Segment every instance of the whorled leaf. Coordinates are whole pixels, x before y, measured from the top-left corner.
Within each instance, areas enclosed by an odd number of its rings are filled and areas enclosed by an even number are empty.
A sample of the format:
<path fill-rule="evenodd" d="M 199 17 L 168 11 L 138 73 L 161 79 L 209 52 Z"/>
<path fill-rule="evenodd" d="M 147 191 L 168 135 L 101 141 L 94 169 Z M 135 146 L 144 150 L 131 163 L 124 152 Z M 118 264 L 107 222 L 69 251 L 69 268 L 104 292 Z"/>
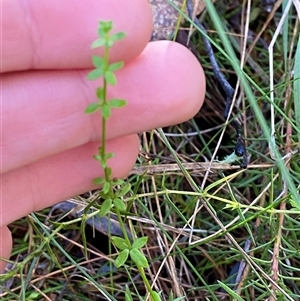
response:
<path fill-rule="evenodd" d="M 101 105 L 97 102 L 95 102 L 90 104 L 86 107 L 85 112 L 85 113 L 89 114 L 93 113 L 97 111 L 101 108 Z"/>
<path fill-rule="evenodd" d="M 116 99 L 111 99 L 108 103 L 111 108 L 119 108 L 123 107 L 128 103 L 125 100 L 121 99 L 120 99 L 114 98 Z"/>
<path fill-rule="evenodd" d="M 106 41 L 101 37 L 100 37 L 92 43 L 91 48 L 93 49 L 98 48 L 104 46 Z"/>
<path fill-rule="evenodd" d="M 118 62 L 116 62 L 109 65 L 108 68 L 109 70 L 113 72 L 121 69 L 124 67 L 124 62 L 122 61 Z"/>
<path fill-rule="evenodd" d="M 114 263 L 117 268 L 122 267 L 120 266 L 124 265 L 128 258 L 129 252 L 129 250 L 127 249 L 125 249 L 121 251 L 118 255 Z"/>
<path fill-rule="evenodd" d="M 88 80 L 94 80 L 99 78 L 103 76 L 103 70 L 97 69 L 93 69 L 95 70 L 90 71 L 87 76 Z"/>
<path fill-rule="evenodd" d="M 102 68 L 104 71 L 105 62 L 104 58 L 97 55 L 93 55 L 92 57 L 92 61 L 94 66 L 100 69 Z"/>
<path fill-rule="evenodd" d="M 113 236 L 111 239 L 113 243 L 117 248 L 121 250 L 127 249 L 131 248 L 130 247 L 127 243 L 125 239 L 117 236 Z"/>
<path fill-rule="evenodd" d="M 140 249 L 141 248 L 145 246 L 148 240 L 148 237 L 146 236 L 142 237 L 141 237 L 137 239 L 133 242 L 132 248 Z"/>
<path fill-rule="evenodd" d="M 123 32 L 119 32 L 115 34 L 114 34 L 110 37 L 114 42 L 117 41 L 124 39 L 126 36 L 127 35 Z"/>
<path fill-rule="evenodd" d="M 99 214 L 101 218 L 102 217 L 105 216 L 110 210 L 112 207 L 112 201 L 111 199 L 107 199 L 102 203 Z"/>
<path fill-rule="evenodd" d="M 103 190 L 103 193 L 107 194 L 107 192 L 108 194 L 111 188 L 111 183 L 106 181 L 103 185 L 102 192 Z"/>
<path fill-rule="evenodd" d="M 130 183 L 124 183 L 124 184 L 121 188 L 116 191 L 115 195 L 118 197 L 122 197 L 130 191 L 131 187 Z"/>
<path fill-rule="evenodd" d="M 104 33 L 109 33 L 109 31 L 113 29 L 113 21 L 100 21 L 99 24 L 98 35 L 100 36 Z"/>
<path fill-rule="evenodd" d="M 101 177 L 98 177 L 94 179 L 93 182 L 95 185 L 103 185 L 105 182 L 106 181 L 105 178 Z"/>
<path fill-rule="evenodd" d="M 112 71 L 108 70 L 104 73 L 104 76 L 106 80 L 109 85 L 115 85 L 117 81 L 116 78 L 115 74 Z"/>
<path fill-rule="evenodd" d="M 111 107 L 107 104 L 103 104 L 101 108 L 102 116 L 106 119 L 108 119 L 111 115 Z"/>
<path fill-rule="evenodd" d="M 123 212 L 127 211 L 126 210 L 126 203 L 125 205 L 124 201 L 119 198 L 115 198 L 113 201 L 114 207 L 120 211 Z"/>
<path fill-rule="evenodd" d="M 104 96 L 105 98 L 104 92 L 104 88 L 102 87 L 98 87 L 96 93 L 97 98 L 101 101 L 101 105 L 104 101 Z"/>
<path fill-rule="evenodd" d="M 145 268 L 148 268 L 148 262 L 144 254 L 139 250 L 134 248 L 130 250 L 130 256 L 131 258 L 137 266 Z"/>

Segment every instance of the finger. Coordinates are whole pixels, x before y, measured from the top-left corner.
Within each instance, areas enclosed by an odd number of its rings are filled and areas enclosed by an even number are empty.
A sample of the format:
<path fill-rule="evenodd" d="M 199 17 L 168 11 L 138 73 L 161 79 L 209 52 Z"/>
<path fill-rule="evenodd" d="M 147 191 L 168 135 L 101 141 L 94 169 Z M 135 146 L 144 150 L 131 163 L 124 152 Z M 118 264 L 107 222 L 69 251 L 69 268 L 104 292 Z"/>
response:
<path fill-rule="evenodd" d="M 10 256 L 12 248 L 12 238 L 11 233 L 7 227 L 5 225 L 4 227 L 0 227 L 0 258 L 8 259 Z M 0 260 L 0 275 L 4 269 L 6 265 L 6 263 L 5 262 Z"/>
<path fill-rule="evenodd" d="M 29 165 L 4 174 L 2 180 L 2 198 L 0 210 L 0 227 L 10 223 L 33 211 L 37 211 L 54 204 L 67 198 L 96 188 L 92 183 L 93 178 L 104 176 L 99 163 L 92 158 L 98 151 L 99 143 L 89 143 L 74 149 L 44 159 Z M 138 136 L 132 135 L 107 141 L 107 152 L 115 152 L 115 156 L 108 161 L 109 165 L 113 170 L 113 177 L 121 178 L 126 176 L 132 168 L 137 158 L 139 147 Z"/>
<path fill-rule="evenodd" d="M 95 88 L 102 83 L 86 81 L 86 72 L 79 71 L 41 72 L 27 72 L 23 74 L 8 74 L 2 76 L 3 98 L 3 117 L 2 126 L 6 133 L 2 139 L 3 171 L 10 170 L 65 150 L 76 147 L 99 138 L 100 134 L 100 114 L 87 115 L 83 113 L 87 105 L 95 100 Z M 123 98 L 128 101 L 128 105 L 121 109 L 114 109 L 108 123 L 108 137 L 113 138 L 182 122 L 192 117 L 197 113 L 203 102 L 205 90 L 205 80 L 202 68 L 195 57 L 184 47 L 176 43 L 164 42 L 150 43 L 143 53 L 117 73 L 118 83 L 115 87 L 109 87 L 109 98 Z"/>
<path fill-rule="evenodd" d="M 53 69 L 86 68 L 91 67 L 91 55 L 90 46 L 93 41 L 97 39 L 97 32 L 99 20 L 112 20 L 115 27 L 114 32 L 124 31 L 128 37 L 118 43 L 117 47 L 113 47 L 111 56 L 112 60 L 123 60 L 127 61 L 137 56 L 142 50 L 150 39 L 152 28 L 152 18 L 151 9 L 147 0 L 103 0 L 99 1 L 91 0 L 75 0 L 71 2 L 67 0 L 61 0 L 41 1 L 37 0 L 25 1 L 8 1 L 2 0 L 0 4 L 3 12 L 1 26 L 1 36 L 2 51 L 1 58 L 2 64 L 0 68 L 1 72 L 34 69 Z"/>

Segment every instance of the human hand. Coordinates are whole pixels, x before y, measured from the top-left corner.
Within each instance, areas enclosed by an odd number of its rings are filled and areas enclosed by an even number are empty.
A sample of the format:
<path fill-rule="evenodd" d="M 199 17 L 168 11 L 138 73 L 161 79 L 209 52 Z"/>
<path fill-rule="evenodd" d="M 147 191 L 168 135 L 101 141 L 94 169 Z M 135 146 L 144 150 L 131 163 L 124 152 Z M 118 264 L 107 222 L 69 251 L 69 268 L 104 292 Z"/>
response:
<path fill-rule="evenodd" d="M 115 110 L 108 122 L 107 149 L 117 154 L 109 162 L 115 177 L 124 177 L 128 174 L 135 162 L 139 151 L 139 142 L 136 133 L 185 121 L 197 113 L 203 102 L 205 90 L 205 81 L 202 69 L 194 56 L 183 46 L 170 42 L 158 42 L 148 43 L 152 29 L 152 16 L 147 1 L 135 0 L 69 1 L 63 0 L 19 2 L 3 0 L 1 4 L 3 13 L 2 30 L 2 62 L 1 69 L 2 105 L 1 172 L 2 190 L 0 208 L 0 257 L 9 258 L 12 246 L 12 240 L 7 225 L 31 212 L 43 209 L 69 197 L 95 188 L 92 183 L 92 179 L 101 175 L 98 164 L 92 157 L 98 150 L 100 131 L 100 116 L 96 114 L 88 115 L 84 114 L 85 107 L 95 100 L 95 89 L 100 85 L 98 81 L 88 82 L 85 77 L 92 66 L 90 45 L 97 37 L 97 27 L 100 20 L 113 20 L 116 32 L 121 31 L 126 33 L 126 38 L 115 45 L 110 53 L 112 61 L 125 61 L 125 67 L 117 73 L 118 85 L 109 88 L 109 96 L 127 99 L 128 105 L 121 109 Z M 0 262 L 0 272 L 6 264 Z"/>

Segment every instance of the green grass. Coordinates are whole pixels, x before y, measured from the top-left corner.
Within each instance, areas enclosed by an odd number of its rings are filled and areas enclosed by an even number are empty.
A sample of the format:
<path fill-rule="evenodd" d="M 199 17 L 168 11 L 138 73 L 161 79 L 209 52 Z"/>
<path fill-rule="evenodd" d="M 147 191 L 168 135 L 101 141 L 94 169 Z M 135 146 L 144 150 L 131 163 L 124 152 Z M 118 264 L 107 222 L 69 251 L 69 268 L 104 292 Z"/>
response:
<path fill-rule="evenodd" d="M 235 141 L 234 129 L 230 125 L 225 128 L 222 116 L 223 100 L 222 92 L 217 89 L 208 58 L 204 51 L 200 33 L 195 32 L 191 40 L 201 55 L 201 61 L 207 76 L 207 93 L 205 105 L 194 119 L 180 125 L 141 134 L 142 150 L 135 168 L 126 181 L 131 184 L 131 190 L 124 198 L 131 206 L 131 214 L 124 221 L 132 237 L 148 236 L 148 242 L 143 251 L 151 267 L 146 270 L 146 275 L 155 290 L 161 292 L 161 300 L 174 300 L 182 296 L 184 300 L 300 300 L 300 167 L 299 138 L 300 128 L 299 59 L 300 55 L 299 26 L 295 9 L 291 10 L 282 31 L 274 45 L 274 96 L 275 160 L 270 157 L 269 144 L 271 131 L 269 78 L 270 74 L 268 50 L 264 45 L 270 43 L 282 14 L 281 8 L 273 14 L 272 19 L 249 55 L 249 60 L 240 68 L 243 49 L 237 29 L 232 22 L 234 8 L 222 6 L 222 0 L 215 3 L 216 11 L 209 0 L 207 4 L 207 12 L 203 17 L 210 37 L 214 43 L 217 59 L 228 78 L 235 82 L 237 74 L 241 82 L 236 104 L 241 115 L 248 152 L 251 157 L 248 169 L 240 170 L 238 161 L 235 165 L 212 162 L 211 171 L 208 167 L 214 151 L 220 161 L 232 153 Z M 91 208 L 86 217 L 94 218 L 84 229 L 81 219 L 57 210 L 51 213 L 50 208 L 31 215 L 11 225 L 15 240 L 12 261 L 16 263 L 11 273 L 1 276 L 2 286 L 1 300 L 125 300 L 126 286 L 130 292 L 133 300 L 145 300 L 147 292 L 135 264 L 129 262 L 119 270 L 112 267 L 117 254 L 107 237 L 109 221 L 100 223 L 96 218 L 98 214 L 97 206 Z M 260 13 L 251 13 L 252 21 L 248 24 L 251 35 L 257 35 L 267 18 L 267 14 L 260 8 L 259 1 L 253 1 L 251 12 L 255 9 Z M 79 205 L 88 203 L 95 199 L 97 192 L 92 192 L 73 199 Z M 120 226 L 112 213 L 111 222 L 117 231 Z M 224 129 L 224 138 L 218 146 L 220 134 Z M 249 40 L 246 49 L 251 45 Z"/>

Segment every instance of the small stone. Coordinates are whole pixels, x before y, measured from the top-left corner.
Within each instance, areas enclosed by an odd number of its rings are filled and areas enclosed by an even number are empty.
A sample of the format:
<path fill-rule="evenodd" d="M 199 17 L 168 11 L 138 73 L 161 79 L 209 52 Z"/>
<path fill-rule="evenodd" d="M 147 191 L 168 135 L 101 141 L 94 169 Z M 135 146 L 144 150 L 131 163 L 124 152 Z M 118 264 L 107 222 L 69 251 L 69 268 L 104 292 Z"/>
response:
<path fill-rule="evenodd" d="M 166 0 L 149 0 L 149 2 L 152 7 L 154 23 L 154 28 L 151 40 L 162 40 L 171 39 L 175 28 L 177 24 L 180 13 Z M 205 7 L 203 0 L 193 0 L 194 5 L 197 7 L 196 13 L 197 15 L 201 13 Z M 184 0 L 172 0 L 173 4 L 180 10 L 182 10 Z M 184 8 L 184 12 L 187 13 L 185 6 Z"/>

